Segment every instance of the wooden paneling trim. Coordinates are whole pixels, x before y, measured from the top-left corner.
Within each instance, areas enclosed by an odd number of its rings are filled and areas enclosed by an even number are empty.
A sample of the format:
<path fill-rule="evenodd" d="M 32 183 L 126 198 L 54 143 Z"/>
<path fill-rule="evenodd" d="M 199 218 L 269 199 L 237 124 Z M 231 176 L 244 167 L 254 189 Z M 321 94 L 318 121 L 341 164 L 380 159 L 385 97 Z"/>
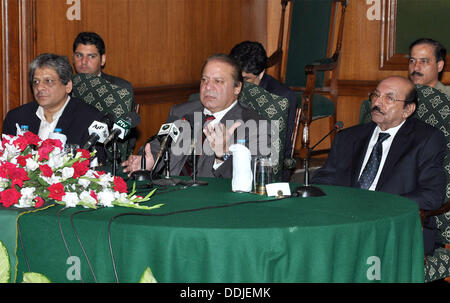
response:
<path fill-rule="evenodd" d="M 338 95 L 341 96 L 363 96 L 367 97 L 369 92 L 374 90 L 380 81 L 376 80 L 373 81 L 369 80 L 338 80 Z"/>
<path fill-rule="evenodd" d="M 11 109 L 30 101 L 32 97 L 28 82 L 28 67 L 30 62 L 34 56 L 34 0 L 15 1 L 1 0 L 1 27 L 2 33 L 1 37 L 2 59 L 2 80 L 1 78 L 2 92 L 1 98 L 2 104 L 2 118 L 4 118 L 7 112 Z"/>
<path fill-rule="evenodd" d="M 199 83 L 188 83 L 190 84 L 170 85 L 166 86 L 144 87 L 134 89 L 135 103 L 144 105 L 149 104 L 172 103 L 177 103 L 187 101 L 189 95 L 199 92 Z"/>
<path fill-rule="evenodd" d="M 408 70 L 408 54 L 400 53 L 396 53 L 395 45 L 396 35 L 396 22 L 397 0 L 383 0 L 381 31 L 381 37 L 380 66 L 380 70 Z M 446 55 L 446 63 L 444 69 L 446 71 L 450 71 L 450 55 Z"/>

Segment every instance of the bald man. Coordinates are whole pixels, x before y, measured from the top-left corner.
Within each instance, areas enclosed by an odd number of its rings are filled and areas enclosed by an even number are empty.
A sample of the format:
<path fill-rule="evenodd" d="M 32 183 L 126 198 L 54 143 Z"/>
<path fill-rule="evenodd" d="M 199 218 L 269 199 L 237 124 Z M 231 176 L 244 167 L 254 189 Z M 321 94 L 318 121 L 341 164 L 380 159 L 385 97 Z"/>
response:
<path fill-rule="evenodd" d="M 443 161 L 446 151 L 446 141 L 441 131 L 421 121 L 411 117 L 417 107 L 417 95 L 414 85 L 409 79 L 396 76 L 383 79 L 370 95 L 372 122 L 351 127 L 340 132 L 335 136 L 329 156 L 324 166 L 317 170 L 312 179 L 312 183 L 354 187 L 396 194 L 414 200 L 418 205 L 420 209 L 429 210 L 438 209 L 445 201 L 446 178 L 443 166 Z M 435 223 L 430 221 L 424 225 L 424 242 L 425 254 L 431 254 L 434 249 L 434 243 Z"/>

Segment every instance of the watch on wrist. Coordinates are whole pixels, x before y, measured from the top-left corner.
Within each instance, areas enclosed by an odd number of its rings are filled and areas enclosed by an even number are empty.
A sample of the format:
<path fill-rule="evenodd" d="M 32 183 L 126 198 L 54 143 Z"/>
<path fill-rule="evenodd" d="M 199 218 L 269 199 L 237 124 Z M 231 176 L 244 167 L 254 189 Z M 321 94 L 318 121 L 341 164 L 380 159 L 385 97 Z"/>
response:
<path fill-rule="evenodd" d="M 215 158 L 222 161 L 226 161 L 231 155 L 231 153 L 227 152 L 225 152 L 221 157 L 217 157 Z"/>

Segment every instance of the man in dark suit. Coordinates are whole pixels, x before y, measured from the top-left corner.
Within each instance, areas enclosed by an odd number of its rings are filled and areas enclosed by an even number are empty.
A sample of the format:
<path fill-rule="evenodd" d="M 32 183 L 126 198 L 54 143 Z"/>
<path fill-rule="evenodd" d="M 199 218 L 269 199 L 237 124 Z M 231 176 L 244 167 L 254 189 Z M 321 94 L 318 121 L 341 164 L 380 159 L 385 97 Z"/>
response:
<path fill-rule="evenodd" d="M 229 55 L 238 62 L 241 67 L 244 80 L 245 81 L 251 82 L 263 88 L 269 92 L 276 95 L 287 98 L 289 102 L 289 108 L 288 121 L 286 121 L 287 129 L 285 143 L 285 158 L 290 158 L 292 151 L 292 135 L 295 125 L 295 118 L 297 106 L 297 98 L 295 92 L 285 85 L 272 77 L 265 72 L 268 60 L 266 52 L 263 46 L 259 42 L 245 41 L 234 46 Z M 283 177 L 284 181 L 289 181 L 290 172 L 286 170 L 283 173 Z"/>
<path fill-rule="evenodd" d="M 446 178 L 442 162 L 446 153 L 446 141 L 441 131 L 421 121 L 411 117 L 416 108 L 417 96 L 414 84 L 406 78 L 395 76 L 381 81 L 370 97 L 372 106 L 372 122 L 355 126 L 341 131 L 335 136 L 329 156 L 324 166 L 317 170 L 312 179 L 312 183 L 354 187 L 385 192 L 400 195 L 413 200 L 417 203 L 420 209 L 427 210 L 438 209 L 445 201 Z M 432 253 L 434 249 L 434 239 L 435 225 L 431 220 L 424 225 L 424 247 L 426 255 Z"/>
<path fill-rule="evenodd" d="M 196 116 L 209 115 L 212 120 L 202 129 L 205 136 L 202 152 L 198 159 L 197 175 L 203 177 L 215 177 L 232 178 L 232 157 L 229 151 L 229 146 L 241 138 L 245 138 L 252 155 L 263 154 L 259 142 L 264 139 L 266 144 L 270 145 L 270 136 L 265 124 L 257 129 L 247 126 L 246 121 L 256 121 L 255 126 L 262 120 L 256 112 L 238 103 L 238 96 L 242 88 L 242 75 L 238 64 L 226 55 L 221 54 L 211 56 L 206 62 L 202 70 L 200 89 L 200 101 L 194 101 L 172 106 L 168 122 L 181 122 L 186 121 L 182 127 L 181 135 L 186 132 L 184 130 L 191 122 L 195 133 Z M 179 148 L 177 153 L 172 145 L 170 161 L 170 174 L 179 175 L 182 171 L 190 157 L 190 151 L 181 153 Z M 152 140 L 150 144 L 145 145 L 147 170 L 154 166 L 156 152 L 160 149 L 158 140 Z M 141 169 L 141 156 L 133 155 L 122 164 L 126 173 Z M 190 135 L 186 143 L 190 145 Z M 270 147 L 265 150 L 269 153 Z"/>
<path fill-rule="evenodd" d="M 75 98 L 71 98 L 69 95 L 72 89 L 72 82 L 73 70 L 67 57 L 54 54 L 40 54 L 30 65 L 29 79 L 35 100 L 31 102 L 9 111 L 4 119 L 2 130 L 3 134 L 16 135 L 17 129 L 16 125 L 29 125 L 29 131 L 39 135 L 41 139 L 47 139 L 50 133 L 56 128 L 62 128 L 62 133 L 66 135 L 68 144 L 77 144 L 81 146 L 86 142 L 89 136 L 88 128 L 94 120 L 101 121 L 104 115 L 95 108 Z M 102 147 L 98 145 L 99 160 L 103 160 L 104 156 Z"/>

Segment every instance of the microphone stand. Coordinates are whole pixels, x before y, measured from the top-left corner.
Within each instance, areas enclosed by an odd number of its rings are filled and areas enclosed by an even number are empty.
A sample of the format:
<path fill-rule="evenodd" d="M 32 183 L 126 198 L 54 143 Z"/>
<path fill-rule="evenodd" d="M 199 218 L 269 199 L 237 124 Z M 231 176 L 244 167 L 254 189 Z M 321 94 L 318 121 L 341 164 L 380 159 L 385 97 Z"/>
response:
<path fill-rule="evenodd" d="M 133 172 L 131 173 L 130 177 L 132 180 L 143 181 L 151 180 L 152 176 L 152 171 L 147 170 L 145 169 L 146 165 L 146 160 L 145 143 L 144 146 L 142 149 L 141 165 L 141 169 Z"/>
<path fill-rule="evenodd" d="M 302 186 L 297 187 L 294 191 L 296 196 L 305 197 L 303 198 L 310 197 L 315 197 L 322 196 L 326 195 L 324 191 L 317 187 L 313 186 L 309 184 L 309 164 L 311 152 L 314 148 L 318 145 L 333 132 L 337 130 L 339 128 L 335 126 L 331 131 L 327 134 L 311 148 L 308 148 L 304 166 L 304 185 Z"/>
<path fill-rule="evenodd" d="M 112 146 L 113 152 L 112 175 L 115 176 L 117 176 L 116 172 L 117 168 L 117 141 L 115 138 L 113 142 L 113 148 Z"/>
<path fill-rule="evenodd" d="M 152 183 L 157 186 L 174 186 L 178 185 L 181 181 L 180 179 L 170 177 L 170 161 L 169 148 L 167 147 L 164 153 L 165 169 L 165 176 L 156 180 L 152 180 Z"/>
<path fill-rule="evenodd" d="M 196 177 L 197 171 L 197 156 L 195 153 L 195 142 L 193 142 L 192 145 L 192 152 L 191 154 L 193 166 L 192 178 L 191 180 L 183 181 L 181 183 L 186 186 L 199 186 L 208 185 L 208 182 L 199 180 L 198 181 Z"/>

